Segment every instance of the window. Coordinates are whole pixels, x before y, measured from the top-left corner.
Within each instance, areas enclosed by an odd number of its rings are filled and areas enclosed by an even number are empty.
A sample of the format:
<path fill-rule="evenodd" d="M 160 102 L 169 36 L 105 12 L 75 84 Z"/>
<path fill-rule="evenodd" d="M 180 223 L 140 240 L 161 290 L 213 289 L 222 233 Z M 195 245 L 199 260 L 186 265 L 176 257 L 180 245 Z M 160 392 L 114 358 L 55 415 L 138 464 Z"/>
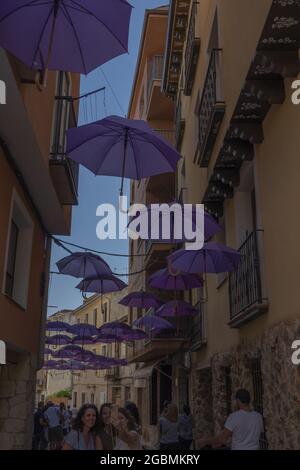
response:
<path fill-rule="evenodd" d="M 85 394 L 86 393 L 82 393 L 82 398 L 81 403 L 82 401 L 82 407 L 84 405 L 86 401 Z"/>
<path fill-rule="evenodd" d="M 89 314 L 86 314 L 85 317 L 85 323 L 88 323 L 89 321 Z"/>
<path fill-rule="evenodd" d="M 80 323 L 80 318 L 77 318 L 77 323 Z"/>
<path fill-rule="evenodd" d="M 108 309 L 108 305 L 106 302 L 104 305 L 103 303 L 102 309 L 103 317 L 103 321 L 104 323 L 108 321 L 107 316 Z"/>
<path fill-rule="evenodd" d="M 96 327 L 97 325 L 97 309 L 94 309 L 93 314 L 93 323 Z"/>
<path fill-rule="evenodd" d="M 13 220 L 12 220 L 9 246 L 8 257 L 6 276 L 6 280 L 5 293 L 11 297 L 12 297 L 13 291 L 14 280 L 15 270 L 16 258 L 17 246 L 19 230 L 17 226 Z"/>
<path fill-rule="evenodd" d="M 77 406 L 77 392 L 73 392 L 73 407 L 76 408 Z"/>
<path fill-rule="evenodd" d="M 94 393 L 91 393 L 91 398 L 90 403 L 93 404 L 94 404 L 95 400 L 95 396 Z"/>
<path fill-rule="evenodd" d="M 5 268 L 4 275 L 3 292 L 23 308 L 27 309 L 27 300 L 30 274 L 33 234 L 33 222 L 26 208 L 18 194 L 14 190 L 12 200 L 7 242 Z"/>
<path fill-rule="evenodd" d="M 103 347 L 102 345 L 102 355 L 105 356 L 106 356 L 107 348 L 105 344 Z"/>

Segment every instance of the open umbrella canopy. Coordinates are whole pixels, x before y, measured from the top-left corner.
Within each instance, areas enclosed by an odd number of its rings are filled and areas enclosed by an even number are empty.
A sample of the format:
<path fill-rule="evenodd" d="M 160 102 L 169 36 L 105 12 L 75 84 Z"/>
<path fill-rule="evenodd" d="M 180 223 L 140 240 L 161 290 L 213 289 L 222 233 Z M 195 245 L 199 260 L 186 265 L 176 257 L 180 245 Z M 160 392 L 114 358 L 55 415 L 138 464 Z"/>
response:
<path fill-rule="evenodd" d="M 78 335 L 72 339 L 72 344 L 79 345 L 94 344 L 95 342 L 93 337 L 92 336 Z"/>
<path fill-rule="evenodd" d="M 100 256 L 93 253 L 87 252 L 76 252 L 62 259 L 56 263 L 60 273 L 73 276 L 78 278 L 95 277 L 102 275 L 111 275 L 112 272 L 109 266 Z"/>
<path fill-rule="evenodd" d="M 224 245 L 216 243 L 206 243 L 202 249 L 197 251 L 189 250 L 178 250 L 168 257 L 168 260 L 172 269 L 178 270 L 184 273 L 216 273 L 231 272 L 236 270 L 241 258 L 240 253 L 233 249 Z"/>
<path fill-rule="evenodd" d="M 161 330 L 168 329 L 174 329 L 174 326 L 169 322 L 158 316 L 154 315 L 146 315 L 142 317 L 141 317 L 133 322 L 133 326 L 135 326 L 141 328 L 145 328 L 143 327 L 149 328 L 152 330 L 157 330 L 157 329 Z"/>
<path fill-rule="evenodd" d="M 105 332 L 103 333 L 98 333 L 97 337 L 94 339 L 94 343 L 97 344 L 97 343 L 110 344 L 114 343 L 116 339 L 115 336 L 116 335 L 106 334 Z"/>
<path fill-rule="evenodd" d="M 189 211 L 183 204 L 176 202 L 171 203 L 157 204 L 152 204 L 139 211 L 136 216 L 132 217 L 128 225 L 129 230 L 137 234 L 142 239 L 158 240 L 163 243 L 171 243 L 194 242 L 196 238 L 195 234 L 191 239 L 187 234 L 186 230 L 192 231 L 194 234 L 198 232 L 198 236 L 204 240 L 208 240 L 221 230 L 220 226 L 212 216 L 203 210 L 197 212 L 195 204 Z M 144 234 L 140 235 L 140 230 L 136 225 L 138 221 L 142 221 L 147 224 L 147 229 Z"/>
<path fill-rule="evenodd" d="M 30 68 L 42 70 L 46 68 L 57 70 L 87 74 L 92 70 L 118 55 L 125 53 L 128 49 L 128 42 L 129 26 L 132 8 L 126 0 L 111 0 L 107 1 L 91 0 L 1 0 L 0 5 L 0 46 L 11 52 Z"/>
<path fill-rule="evenodd" d="M 58 361 L 52 360 L 47 360 L 49 361 L 45 361 L 43 367 L 45 369 L 54 369 L 60 367 L 58 366 L 63 366 L 67 364 L 67 362 L 62 360 Z"/>
<path fill-rule="evenodd" d="M 64 347 L 55 352 L 52 353 L 52 356 L 56 358 L 68 359 L 69 358 L 74 358 L 76 354 L 82 353 L 83 349 L 76 345 L 68 345 Z"/>
<path fill-rule="evenodd" d="M 66 335 L 61 335 L 55 335 L 47 337 L 46 336 L 45 342 L 46 344 L 51 345 L 55 345 L 57 346 L 62 345 L 66 345 L 71 343 L 72 341 L 71 337 Z"/>
<path fill-rule="evenodd" d="M 152 308 L 156 309 L 160 307 L 163 303 L 160 299 L 153 294 L 148 292 L 140 291 L 136 292 L 133 292 L 124 297 L 119 303 L 122 305 L 129 307 L 138 308 L 143 308 L 147 309 Z"/>
<path fill-rule="evenodd" d="M 162 137 L 147 125 L 145 121 L 128 119 L 117 116 L 111 116 L 99 121 L 76 128 L 67 130 L 67 153 L 70 158 L 86 167 L 96 175 L 117 176 L 122 177 L 122 185 L 121 194 L 123 187 L 123 178 L 129 178 L 138 180 L 158 174 L 175 172 L 178 162 L 181 157 L 179 153 Z"/>
<path fill-rule="evenodd" d="M 150 287 L 164 290 L 179 291 L 189 290 L 195 288 L 199 288 L 203 286 L 203 281 L 200 275 L 196 274 L 189 274 L 181 273 L 177 275 L 171 275 L 167 267 L 156 272 L 150 276 L 149 281 Z"/>
<path fill-rule="evenodd" d="M 156 311 L 156 315 L 163 317 L 168 317 L 189 316 L 194 315 L 197 311 L 192 305 L 184 301 L 180 300 L 173 300 L 168 302 L 162 306 Z"/>
<path fill-rule="evenodd" d="M 51 355 L 53 351 L 49 348 L 46 347 L 44 350 L 44 355 Z"/>
<path fill-rule="evenodd" d="M 98 334 L 98 330 L 94 325 L 87 323 L 77 323 L 71 326 L 70 327 L 69 332 L 77 336 L 86 337 L 94 336 Z"/>
<path fill-rule="evenodd" d="M 114 275 L 103 275 L 95 277 L 87 278 L 82 281 L 75 287 L 83 292 L 94 293 L 98 293 L 100 294 L 120 291 L 126 288 L 127 284 L 122 281 Z"/>
<path fill-rule="evenodd" d="M 70 324 L 60 321 L 48 321 L 46 324 L 46 330 L 49 331 L 58 331 L 56 332 L 63 331 L 69 331 Z"/>

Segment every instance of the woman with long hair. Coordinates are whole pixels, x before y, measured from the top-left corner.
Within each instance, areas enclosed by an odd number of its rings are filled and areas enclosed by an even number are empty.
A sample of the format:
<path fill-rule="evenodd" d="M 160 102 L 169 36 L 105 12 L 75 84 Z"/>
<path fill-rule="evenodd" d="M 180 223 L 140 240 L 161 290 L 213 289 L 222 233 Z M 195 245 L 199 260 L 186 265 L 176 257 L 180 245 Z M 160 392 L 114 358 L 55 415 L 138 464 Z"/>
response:
<path fill-rule="evenodd" d="M 179 449 L 178 421 L 178 410 L 177 406 L 173 403 L 169 403 L 165 412 L 159 419 L 160 429 L 160 450 L 174 450 Z"/>
<path fill-rule="evenodd" d="M 118 414 L 113 413 L 112 419 L 112 423 L 115 428 L 117 433 L 116 438 L 116 443 L 115 450 L 142 450 L 142 447 L 140 437 L 136 429 L 136 424 L 134 419 L 129 411 L 124 408 L 117 408 L 116 410 Z"/>
<path fill-rule="evenodd" d="M 99 416 L 99 422 L 97 434 L 100 438 L 103 446 L 103 450 L 109 451 L 113 450 L 116 444 L 116 431 L 111 421 L 111 411 L 112 403 L 105 403 L 100 407 Z"/>
<path fill-rule="evenodd" d="M 103 448 L 102 443 L 100 437 L 96 434 L 99 416 L 98 411 L 96 406 L 88 404 L 81 406 L 74 423 L 73 429 L 65 438 L 62 450 L 102 450 Z"/>

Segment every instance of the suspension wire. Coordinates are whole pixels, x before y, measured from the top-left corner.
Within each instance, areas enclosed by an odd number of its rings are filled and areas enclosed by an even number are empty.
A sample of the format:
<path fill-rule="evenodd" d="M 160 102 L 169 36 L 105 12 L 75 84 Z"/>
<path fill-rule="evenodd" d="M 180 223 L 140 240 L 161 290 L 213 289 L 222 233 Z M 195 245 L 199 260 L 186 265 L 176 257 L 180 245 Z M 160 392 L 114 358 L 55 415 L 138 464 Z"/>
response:
<path fill-rule="evenodd" d="M 112 86 L 107 76 L 104 71 L 100 67 L 100 71 L 104 77 L 115 99 L 115 100 L 119 107 L 124 117 L 126 117 L 126 113 L 123 108 Z"/>

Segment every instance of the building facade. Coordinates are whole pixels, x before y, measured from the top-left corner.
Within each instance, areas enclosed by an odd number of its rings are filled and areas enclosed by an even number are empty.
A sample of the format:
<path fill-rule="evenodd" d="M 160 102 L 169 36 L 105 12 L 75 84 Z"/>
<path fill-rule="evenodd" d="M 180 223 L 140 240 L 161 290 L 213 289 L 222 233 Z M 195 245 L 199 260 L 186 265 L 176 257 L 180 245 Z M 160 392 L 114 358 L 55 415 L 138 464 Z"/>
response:
<path fill-rule="evenodd" d="M 6 86 L 6 104 L 0 105 L 0 262 L 0 337 L 7 345 L 7 364 L 0 368 L 0 447 L 4 449 L 31 449 L 31 432 L 35 390 L 36 372 L 42 365 L 44 328 L 46 316 L 49 266 L 52 234 L 70 234 L 72 207 L 77 201 L 78 165 L 70 164 L 65 155 L 65 129 L 76 125 L 76 111 L 68 97 L 79 95 L 79 76 L 50 72 L 48 85 L 44 92 L 39 92 L 35 86 L 34 73 L 0 49 L 0 60 L 1 78 Z"/>
<path fill-rule="evenodd" d="M 208 275 L 206 279 L 208 291 L 207 301 L 198 303 L 202 293 L 195 291 L 187 294 L 199 308 L 198 337 L 182 355 L 186 373 L 189 399 L 196 422 L 195 433 L 208 434 L 219 432 L 233 406 L 234 392 L 241 387 L 250 389 L 254 408 L 264 415 L 265 434 L 260 447 L 272 449 L 298 449 L 300 444 L 297 429 L 300 423 L 299 406 L 300 368 L 292 364 L 292 342 L 299 337 L 300 314 L 297 299 L 297 275 L 300 259 L 297 247 L 298 219 L 300 195 L 296 176 L 300 170 L 298 156 L 300 145 L 298 127 L 300 108 L 292 103 L 292 84 L 299 74 L 300 20 L 300 5 L 297 1 L 286 2 L 267 0 L 239 1 L 206 0 L 199 2 L 175 0 L 171 2 L 163 82 L 164 93 L 176 102 L 176 144 L 183 157 L 178 173 L 177 186 L 178 195 L 184 203 L 203 203 L 207 211 L 217 218 L 223 230 L 214 239 L 239 250 L 242 263 L 233 275 Z M 173 389 L 173 398 L 180 404 L 181 398 Z M 174 370 L 175 380 L 180 378 L 180 370 Z"/>
<path fill-rule="evenodd" d="M 110 402 L 122 406 L 126 400 L 130 400 L 130 391 L 133 373 L 132 366 L 124 366 L 112 367 L 111 369 L 99 370 L 76 371 L 42 370 L 38 371 L 37 389 L 36 394 L 38 399 L 45 401 L 49 398 L 54 399 L 56 394 L 64 390 L 70 390 L 71 398 L 67 403 L 73 408 L 79 409 L 83 404 L 90 403 L 100 408 L 103 403 Z M 48 321 L 63 321 L 70 324 L 87 323 L 99 327 L 112 321 L 128 322 L 128 311 L 118 303 L 125 296 L 127 291 L 125 291 L 102 295 L 96 294 L 83 300 L 82 304 L 74 310 L 66 310 L 58 312 L 48 318 Z M 109 344 L 97 343 L 93 345 L 85 345 L 84 348 L 102 356 L 116 358 L 126 358 L 128 346 L 124 343 L 115 343 Z"/>
<path fill-rule="evenodd" d="M 163 121 L 164 128 L 175 130 L 175 144 L 182 156 L 175 179 L 166 175 L 131 184 L 131 202 L 160 202 L 203 203 L 207 212 L 218 220 L 221 228 L 214 240 L 237 249 L 241 254 L 241 262 L 235 274 L 205 275 L 207 293 L 197 289 L 186 292 L 183 297 L 197 308 L 197 315 L 184 323 L 175 337 L 165 334 L 135 345 L 129 357 L 136 366 L 133 388 L 136 402 L 142 411 L 144 438 L 153 443 L 157 437 L 157 423 L 164 399 L 174 401 L 181 410 L 185 402 L 190 405 L 195 421 L 195 435 L 209 435 L 220 431 L 234 405 L 234 392 L 241 387 L 248 388 L 252 396 L 254 408 L 263 414 L 266 428 L 260 447 L 272 449 L 299 449 L 299 399 L 300 369 L 292 363 L 292 344 L 299 336 L 300 314 L 297 302 L 297 275 L 300 259 L 297 244 L 299 201 L 298 175 L 300 142 L 298 129 L 300 107 L 292 103 L 292 83 L 299 76 L 300 18 L 300 2 L 221 0 L 171 0 L 170 7 L 147 11 L 129 113 L 130 118 L 143 118 L 156 130 Z M 130 241 L 130 273 L 144 271 L 144 275 L 130 276 L 129 291 L 148 289 L 147 281 L 149 274 L 166 265 L 166 257 L 172 247 L 149 241 Z M 164 55 L 160 80 L 152 80 L 152 65 L 160 55 Z M 129 313 L 131 321 L 144 313 L 135 309 Z M 159 297 L 168 299 L 162 290 Z M 174 119 L 169 119 L 175 108 Z"/>

